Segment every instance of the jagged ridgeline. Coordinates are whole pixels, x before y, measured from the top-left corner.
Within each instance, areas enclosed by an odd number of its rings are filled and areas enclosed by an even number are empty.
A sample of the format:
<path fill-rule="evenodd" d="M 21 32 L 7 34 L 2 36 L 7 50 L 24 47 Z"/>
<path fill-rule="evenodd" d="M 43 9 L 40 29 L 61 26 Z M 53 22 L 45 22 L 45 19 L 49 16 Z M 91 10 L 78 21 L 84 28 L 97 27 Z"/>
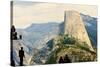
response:
<path fill-rule="evenodd" d="M 97 60 L 97 56 L 96 49 L 93 48 L 92 44 L 88 35 L 87 31 L 83 22 L 83 20 L 80 14 L 81 13 L 79 13 L 75 11 L 67 11 L 66 13 L 65 11 L 64 22 L 64 34 L 60 35 L 59 35 L 53 39 L 53 48 L 51 53 L 48 58 L 46 63 L 48 64 L 61 63 L 66 63 L 77 62 L 81 62 L 96 61 Z M 64 61 L 60 60 L 66 58 L 67 55 L 67 62 L 66 60 Z"/>

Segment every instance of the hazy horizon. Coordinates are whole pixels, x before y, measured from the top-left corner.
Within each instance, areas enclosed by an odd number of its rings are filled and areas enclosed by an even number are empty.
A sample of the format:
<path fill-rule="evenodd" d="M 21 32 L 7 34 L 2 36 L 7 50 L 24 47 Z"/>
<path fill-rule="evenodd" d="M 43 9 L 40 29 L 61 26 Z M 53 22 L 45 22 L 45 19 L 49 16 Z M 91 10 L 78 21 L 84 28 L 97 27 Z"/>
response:
<path fill-rule="evenodd" d="M 73 10 L 78 11 L 80 13 L 94 17 L 97 17 L 97 6 L 89 5 L 77 5 L 71 4 L 55 3 L 51 3 L 33 2 L 27 1 L 29 2 L 21 1 L 14 1 L 13 6 L 13 26 L 14 24 L 16 28 L 24 28 L 28 26 L 33 23 L 42 23 L 53 22 L 57 22 L 59 23 L 63 21 L 64 19 L 64 11 Z"/>

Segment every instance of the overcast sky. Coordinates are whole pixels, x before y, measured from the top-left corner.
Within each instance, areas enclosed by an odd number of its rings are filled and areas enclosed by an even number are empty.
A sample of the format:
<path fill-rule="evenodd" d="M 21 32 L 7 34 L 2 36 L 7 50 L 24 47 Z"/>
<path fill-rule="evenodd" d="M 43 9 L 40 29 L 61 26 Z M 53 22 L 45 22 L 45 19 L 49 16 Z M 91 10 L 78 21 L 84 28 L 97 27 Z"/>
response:
<path fill-rule="evenodd" d="M 13 24 L 18 28 L 24 28 L 28 26 L 33 23 L 41 23 L 54 22 L 58 22 L 58 23 L 64 20 L 64 11 L 73 10 L 77 11 L 86 15 L 91 15 L 89 16 L 97 17 L 97 6 L 82 5 L 77 5 L 67 4 L 49 3 L 43 3 L 39 2 L 41 3 L 33 2 L 18 1 L 17 1 L 13 3 Z"/>

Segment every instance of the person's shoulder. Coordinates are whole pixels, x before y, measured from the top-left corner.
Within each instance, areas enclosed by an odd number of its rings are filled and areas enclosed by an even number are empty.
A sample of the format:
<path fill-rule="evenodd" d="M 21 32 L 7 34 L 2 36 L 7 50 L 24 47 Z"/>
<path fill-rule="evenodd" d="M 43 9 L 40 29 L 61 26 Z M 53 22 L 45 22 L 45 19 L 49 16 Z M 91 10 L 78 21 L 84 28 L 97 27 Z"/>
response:
<path fill-rule="evenodd" d="M 19 52 L 21 51 L 20 49 Z"/>

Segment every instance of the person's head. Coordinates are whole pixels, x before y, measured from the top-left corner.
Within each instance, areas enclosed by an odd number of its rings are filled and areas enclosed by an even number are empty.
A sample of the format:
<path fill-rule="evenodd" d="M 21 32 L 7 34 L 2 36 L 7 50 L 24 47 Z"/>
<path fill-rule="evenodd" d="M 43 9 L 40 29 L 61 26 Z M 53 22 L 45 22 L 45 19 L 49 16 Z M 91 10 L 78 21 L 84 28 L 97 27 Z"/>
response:
<path fill-rule="evenodd" d="M 12 28 L 15 28 L 14 24 L 13 26 L 12 24 Z"/>
<path fill-rule="evenodd" d="M 23 47 L 21 47 L 21 50 L 23 50 Z"/>
<path fill-rule="evenodd" d="M 59 58 L 62 59 L 62 56 Z"/>
<path fill-rule="evenodd" d="M 68 55 L 66 53 L 65 57 L 68 58 Z"/>

